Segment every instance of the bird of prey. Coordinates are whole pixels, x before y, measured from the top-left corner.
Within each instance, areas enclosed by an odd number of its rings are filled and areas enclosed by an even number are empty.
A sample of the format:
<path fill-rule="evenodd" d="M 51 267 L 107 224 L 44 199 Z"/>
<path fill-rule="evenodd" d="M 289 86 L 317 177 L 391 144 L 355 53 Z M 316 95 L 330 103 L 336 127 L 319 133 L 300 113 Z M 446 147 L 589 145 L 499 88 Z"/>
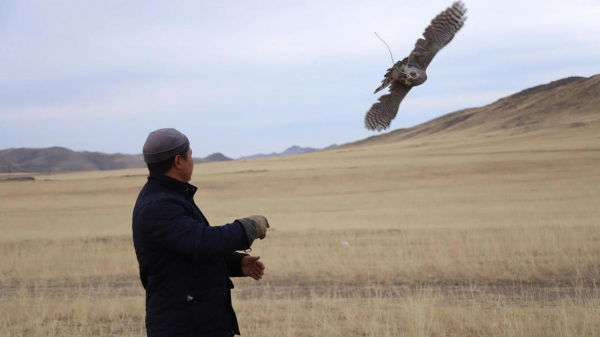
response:
<path fill-rule="evenodd" d="M 461 1 L 457 1 L 434 18 L 423 34 L 425 39 L 419 38 L 409 56 L 401 61 L 395 63 L 386 73 L 381 85 L 373 92 L 376 93 L 390 86 L 390 93 L 380 97 L 377 103 L 373 104 L 365 117 L 365 128 L 380 131 L 387 129 L 397 113 L 401 102 L 413 86 L 422 85 L 427 79 L 426 69 L 436 54 L 451 41 L 464 24 L 466 9 Z"/>

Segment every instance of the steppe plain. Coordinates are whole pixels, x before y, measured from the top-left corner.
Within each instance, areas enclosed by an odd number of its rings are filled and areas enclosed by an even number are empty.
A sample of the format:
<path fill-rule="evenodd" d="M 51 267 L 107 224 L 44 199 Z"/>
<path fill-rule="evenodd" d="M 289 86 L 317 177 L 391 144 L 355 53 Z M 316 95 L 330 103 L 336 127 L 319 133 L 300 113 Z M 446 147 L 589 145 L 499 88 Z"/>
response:
<path fill-rule="evenodd" d="M 600 121 L 596 112 L 577 119 L 530 127 L 440 133 L 394 141 L 371 140 L 311 154 L 242 162 L 213 163 L 196 166 L 192 183 L 200 188 L 195 199 L 213 225 L 222 225 L 249 214 L 264 214 L 273 226 L 265 240 L 255 243 L 252 254 L 259 255 L 267 267 L 264 280 L 234 279 L 233 297 L 243 336 L 600 336 Z M 37 175 L 36 181 L 0 182 L 0 336 L 144 336 L 144 292 L 138 278 L 137 265 L 131 239 L 131 214 L 135 199 L 146 178 L 145 169 Z"/>

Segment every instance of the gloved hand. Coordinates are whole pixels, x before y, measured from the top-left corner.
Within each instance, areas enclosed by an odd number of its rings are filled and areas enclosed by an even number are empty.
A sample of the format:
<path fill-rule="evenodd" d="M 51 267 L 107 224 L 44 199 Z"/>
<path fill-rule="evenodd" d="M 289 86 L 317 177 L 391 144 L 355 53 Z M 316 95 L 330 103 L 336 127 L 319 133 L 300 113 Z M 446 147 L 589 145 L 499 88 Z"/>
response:
<path fill-rule="evenodd" d="M 254 215 L 238 220 L 243 226 L 245 230 L 247 237 L 249 246 L 251 246 L 253 242 L 256 238 L 265 239 L 267 230 L 270 226 L 267 220 L 264 216 L 258 215 Z"/>

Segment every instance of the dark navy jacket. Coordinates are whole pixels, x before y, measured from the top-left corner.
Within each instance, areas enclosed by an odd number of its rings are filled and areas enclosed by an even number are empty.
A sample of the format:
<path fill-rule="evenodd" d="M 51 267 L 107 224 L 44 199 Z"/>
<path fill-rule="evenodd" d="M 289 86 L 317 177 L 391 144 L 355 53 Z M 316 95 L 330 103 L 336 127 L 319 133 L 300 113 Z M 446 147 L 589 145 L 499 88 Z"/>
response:
<path fill-rule="evenodd" d="M 198 188 L 164 175 L 151 174 L 137 199 L 133 214 L 133 240 L 139 265 L 141 282 L 146 290 L 146 327 L 148 336 L 229 336 L 239 333 L 238 323 L 232 306 L 230 290 L 234 287 L 229 277 L 242 276 L 241 260 L 244 255 L 234 251 L 248 248 L 248 241 L 242 225 L 238 222 L 222 226 L 212 227 L 194 202 L 193 197 Z"/>

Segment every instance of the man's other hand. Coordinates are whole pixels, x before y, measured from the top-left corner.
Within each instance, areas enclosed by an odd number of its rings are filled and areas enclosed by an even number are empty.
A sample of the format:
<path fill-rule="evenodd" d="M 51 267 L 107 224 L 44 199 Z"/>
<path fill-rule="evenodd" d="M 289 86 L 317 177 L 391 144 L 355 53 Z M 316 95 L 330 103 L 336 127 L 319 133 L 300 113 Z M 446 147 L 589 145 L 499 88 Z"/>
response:
<path fill-rule="evenodd" d="M 251 277 L 257 281 L 261 279 L 264 274 L 265 267 L 263 263 L 259 261 L 260 257 L 258 256 L 254 257 L 249 255 L 243 257 L 241 261 L 242 269 L 244 275 Z"/>

